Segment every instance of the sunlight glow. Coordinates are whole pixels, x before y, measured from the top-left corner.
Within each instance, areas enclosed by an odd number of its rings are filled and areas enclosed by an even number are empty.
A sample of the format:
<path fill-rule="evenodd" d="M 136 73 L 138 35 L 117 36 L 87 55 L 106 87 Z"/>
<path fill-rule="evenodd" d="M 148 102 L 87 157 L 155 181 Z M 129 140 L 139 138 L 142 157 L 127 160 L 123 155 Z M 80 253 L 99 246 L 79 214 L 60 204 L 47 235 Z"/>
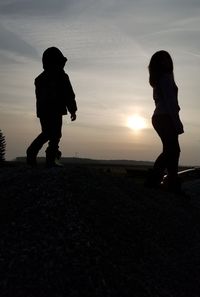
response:
<path fill-rule="evenodd" d="M 135 114 L 137 115 L 135 115 L 128 117 L 127 122 L 127 127 L 131 129 L 131 130 L 138 131 L 139 131 L 147 127 L 146 120 L 142 116 Z"/>

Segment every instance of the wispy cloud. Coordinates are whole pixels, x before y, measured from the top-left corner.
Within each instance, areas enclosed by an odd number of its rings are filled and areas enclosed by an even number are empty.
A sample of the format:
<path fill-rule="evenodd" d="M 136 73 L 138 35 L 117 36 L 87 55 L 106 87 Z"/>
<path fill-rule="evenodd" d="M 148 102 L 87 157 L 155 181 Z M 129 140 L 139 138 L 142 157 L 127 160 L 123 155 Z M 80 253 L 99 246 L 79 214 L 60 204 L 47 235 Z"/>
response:
<path fill-rule="evenodd" d="M 62 11 L 66 6 L 67 1 L 63 0 L 56 0 L 58 1 L 51 0 L 45 1 L 33 0 L 35 1 L 29 0 L 11 0 L 9 1 L 5 1 L 1 2 L 0 7 L 1 14 L 16 14 L 23 15 L 28 13 L 29 14 L 48 14 L 54 12 Z"/>
<path fill-rule="evenodd" d="M 0 50 L 1 50 L 19 55 L 35 58 L 39 55 L 38 54 L 35 48 L 33 47 L 28 43 L 24 40 L 22 38 L 19 34 L 14 33 L 7 29 L 1 24 L 0 25 L 0 37 L 1 41 L 0 46 Z"/>

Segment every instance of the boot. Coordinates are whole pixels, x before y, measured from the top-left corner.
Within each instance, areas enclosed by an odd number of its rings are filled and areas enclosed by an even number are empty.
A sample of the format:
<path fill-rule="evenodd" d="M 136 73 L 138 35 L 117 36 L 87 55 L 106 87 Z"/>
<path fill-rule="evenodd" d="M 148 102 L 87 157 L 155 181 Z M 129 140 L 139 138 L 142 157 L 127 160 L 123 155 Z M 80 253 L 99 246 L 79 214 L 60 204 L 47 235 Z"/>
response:
<path fill-rule="evenodd" d="M 60 163 L 59 160 L 61 156 L 61 152 L 58 150 L 52 150 L 52 149 L 48 147 L 46 150 L 46 166 L 47 168 L 58 167 L 63 167 L 63 164 Z"/>
<path fill-rule="evenodd" d="M 57 150 L 56 155 L 56 159 L 59 160 L 60 160 L 60 159 L 62 155 L 61 151 Z"/>
<path fill-rule="evenodd" d="M 37 159 L 36 161 L 37 155 L 32 152 L 30 148 L 28 148 L 26 152 L 26 161 L 27 165 L 31 166 L 32 167 L 36 167 L 37 165 Z"/>

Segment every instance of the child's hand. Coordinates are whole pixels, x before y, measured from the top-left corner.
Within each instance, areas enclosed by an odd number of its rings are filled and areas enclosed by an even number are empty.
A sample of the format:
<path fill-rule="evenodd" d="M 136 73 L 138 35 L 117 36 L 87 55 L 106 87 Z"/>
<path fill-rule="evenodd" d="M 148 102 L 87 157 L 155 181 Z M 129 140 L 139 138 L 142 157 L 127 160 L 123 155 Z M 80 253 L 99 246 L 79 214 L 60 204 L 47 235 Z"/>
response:
<path fill-rule="evenodd" d="M 76 113 L 71 113 L 71 121 L 75 121 L 76 119 Z"/>

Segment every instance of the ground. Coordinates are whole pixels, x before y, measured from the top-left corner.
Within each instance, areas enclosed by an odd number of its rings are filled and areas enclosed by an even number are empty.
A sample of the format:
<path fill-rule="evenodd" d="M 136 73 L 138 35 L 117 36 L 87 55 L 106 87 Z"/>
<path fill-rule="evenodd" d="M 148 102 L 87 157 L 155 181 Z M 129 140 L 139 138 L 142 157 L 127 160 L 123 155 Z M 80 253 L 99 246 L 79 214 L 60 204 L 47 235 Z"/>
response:
<path fill-rule="evenodd" d="M 91 297 L 124 296 L 145 297 L 200 297 L 200 285 L 199 281 L 200 273 L 200 206 L 199 202 L 200 192 L 200 179 L 184 185 L 191 198 L 187 199 L 159 190 L 146 189 L 137 179 L 124 173 L 116 172 L 100 167 L 72 164 L 67 165 L 63 168 L 46 169 L 42 167 L 35 169 L 31 169 L 21 164 L 0 168 L 0 218 L 1 222 L 0 265 L 2 272 L 0 280 L 1 297 L 7 296 L 18 297 L 62 296 L 75 297 L 84 296 Z"/>

